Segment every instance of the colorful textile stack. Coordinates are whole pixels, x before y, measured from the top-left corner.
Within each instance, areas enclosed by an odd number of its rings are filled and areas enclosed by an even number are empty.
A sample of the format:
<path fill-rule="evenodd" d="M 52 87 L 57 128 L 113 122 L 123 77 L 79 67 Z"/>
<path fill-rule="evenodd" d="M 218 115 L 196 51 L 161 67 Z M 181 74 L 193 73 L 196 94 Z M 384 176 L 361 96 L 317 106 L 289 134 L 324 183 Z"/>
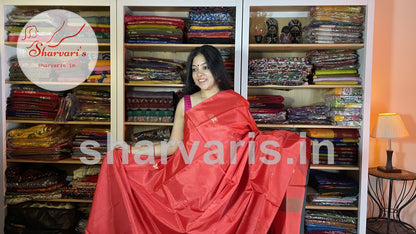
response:
<path fill-rule="evenodd" d="M 50 161 L 58 160 L 69 157 L 70 154 L 71 142 L 73 135 L 68 129 L 59 125 L 52 125 L 40 124 L 27 128 L 18 128 L 10 130 L 7 135 L 7 157 L 17 159 L 44 160 L 52 160 Z"/>
<path fill-rule="evenodd" d="M 284 106 L 283 102 L 284 100 L 283 96 L 277 95 L 248 95 L 248 99 L 250 106 L 250 112 L 257 124 L 258 123 L 270 124 L 275 123 L 283 123 L 286 119 L 286 111 L 284 111 Z"/>
<path fill-rule="evenodd" d="M 72 176 L 67 176 L 67 180 L 70 183 L 65 187 L 61 189 L 62 198 L 69 199 L 81 199 L 92 200 L 94 195 L 100 169 L 100 165 L 96 165 L 88 166 L 84 165 L 79 168 L 75 169 Z"/>
<path fill-rule="evenodd" d="M 73 92 L 78 101 L 77 110 L 74 116 L 73 115 L 73 120 L 78 121 L 110 121 L 110 92 L 102 90 L 90 90 L 78 89 Z"/>
<path fill-rule="evenodd" d="M 173 122 L 174 102 L 174 92 L 164 91 L 157 92 L 147 91 L 141 91 L 129 90 L 126 94 L 126 113 L 127 121 L 138 122 L 161 122 L 166 123 Z"/>
<path fill-rule="evenodd" d="M 279 57 L 275 58 L 249 59 L 249 69 L 248 86 L 276 85 L 293 86 L 299 85 L 303 85 L 307 80 L 307 76 L 311 73 L 312 65 L 308 62 L 306 58 L 300 57 Z"/>
<path fill-rule="evenodd" d="M 328 106 L 324 105 L 313 105 L 311 106 L 293 107 L 287 108 L 287 119 L 290 125 L 291 124 L 302 124 L 323 125 L 330 125 L 331 123 L 327 116 L 327 112 L 330 110 Z"/>
<path fill-rule="evenodd" d="M 230 79 L 232 79 L 234 76 L 234 51 L 230 49 L 219 49 L 220 52 L 223 59 L 224 64 L 226 68 L 230 75 Z"/>
<path fill-rule="evenodd" d="M 8 32 L 8 40 L 6 41 L 13 42 L 17 42 L 18 40 L 19 35 L 23 28 L 31 19 L 33 17 L 42 12 L 41 11 L 40 9 L 23 10 L 18 8 L 15 8 L 14 10 L 7 15 L 7 21 L 5 24 L 5 28 Z"/>
<path fill-rule="evenodd" d="M 125 43 L 158 43 L 162 44 L 171 43 L 179 44 L 183 42 L 184 30 L 184 19 L 176 17 L 152 16 L 134 16 L 126 14 L 124 18 L 125 25 L 126 29 L 126 36 Z"/>
<path fill-rule="evenodd" d="M 10 64 L 9 73 L 9 80 L 12 81 L 29 81 L 29 80 L 23 72 L 18 61 L 17 56 L 14 56 L 9 59 L 9 66 Z"/>
<path fill-rule="evenodd" d="M 361 115 L 362 103 L 362 89 L 358 88 L 334 88 L 334 94 L 332 94 L 325 96 L 326 103 L 330 107 L 330 111 L 328 112 L 328 116 L 331 120 L 334 125 L 343 126 L 361 126 L 362 119 Z"/>
<path fill-rule="evenodd" d="M 358 190 L 359 192 L 358 182 L 347 176 L 343 174 L 332 172 L 311 169 L 307 191 L 307 199 L 312 205 L 325 206 L 354 206 L 356 205 Z"/>
<path fill-rule="evenodd" d="M 181 77 L 185 66 L 183 61 L 169 59 L 165 59 L 145 57 L 133 57 L 127 62 L 126 69 L 126 80 L 130 83 L 151 83 L 149 84 L 163 83 L 178 84 L 183 82 Z"/>
<path fill-rule="evenodd" d="M 82 17 L 87 22 L 94 32 L 96 36 L 98 43 L 109 43 L 110 41 L 110 12 L 108 11 L 78 11 L 77 14 Z"/>
<path fill-rule="evenodd" d="M 307 129 L 306 134 L 311 139 L 312 143 L 312 151 L 311 163 L 313 164 L 330 165 L 328 164 L 343 165 L 356 165 L 358 161 L 358 145 L 360 134 L 357 129 Z M 332 157 L 330 149 L 333 151 Z"/>
<path fill-rule="evenodd" d="M 195 44 L 229 44 L 234 43 L 234 19 L 230 8 L 222 7 L 194 7 L 189 10 L 189 26 L 187 36 L 188 43 Z"/>
<path fill-rule="evenodd" d="M 363 25 L 364 17 L 364 9 L 360 6 L 317 6 L 311 8 L 310 13 L 312 20 L 308 26 L 304 28 L 304 37 L 303 39 L 304 43 L 344 43 L 348 44 L 355 43 L 363 43 L 362 33 L 364 29 Z"/>
<path fill-rule="evenodd" d="M 131 144 L 134 145 L 138 142 L 141 141 L 150 141 L 154 143 L 155 144 L 159 144 L 163 141 L 167 142 L 169 140 L 171 133 L 171 127 L 160 127 L 158 128 L 149 130 L 145 130 L 134 132 L 131 137 Z"/>
<path fill-rule="evenodd" d="M 108 51 L 99 51 L 98 53 L 98 57 L 94 68 L 90 75 L 87 78 L 85 82 L 90 83 L 110 83 L 111 74 L 110 69 L 110 52 Z"/>
<path fill-rule="evenodd" d="M 357 233 L 357 222 L 358 220 L 356 212 L 350 211 L 324 210 L 306 210 L 305 217 L 305 234 L 338 234 L 353 233 Z"/>
<path fill-rule="evenodd" d="M 7 104 L 6 113 L 7 119 L 19 119 L 42 120 L 55 120 L 58 111 L 61 93 L 53 92 L 36 87 L 38 86 L 28 85 L 20 86 L 14 85 L 11 89 L 11 93 L 7 100 Z"/>
<path fill-rule="evenodd" d="M 61 198 L 61 195 L 58 189 L 64 186 L 66 173 L 56 168 L 49 166 L 44 166 L 37 168 L 32 166 L 30 168 L 23 165 L 7 167 L 5 174 L 6 178 L 6 204 L 15 204 L 36 199 L 54 199 Z"/>
<path fill-rule="evenodd" d="M 313 66 L 314 70 L 313 83 L 319 85 L 354 85 L 361 84 L 362 80 L 358 73 L 357 67 L 359 67 L 358 60 L 358 55 L 356 50 L 316 50 L 307 52 L 307 57 Z"/>
<path fill-rule="evenodd" d="M 99 152 L 102 159 L 107 151 L 107 134 L 111 130 L 107 128 L 99 128 L 83 127 L 78 129 L 72 142 L 73 147 L 72 148 L 72 154 L 71 158 L 76 159 L 80 159 L 81 157 L 85 157 L 88 159 L 94 158 L 95 156 L 84 154 L 81 150 L 81 144 L 85 141 L 93 141 L 99 143 L 99 147 L 94 147 L 91 145 L 87 145 L 88 149 L 93 150 Z"/>

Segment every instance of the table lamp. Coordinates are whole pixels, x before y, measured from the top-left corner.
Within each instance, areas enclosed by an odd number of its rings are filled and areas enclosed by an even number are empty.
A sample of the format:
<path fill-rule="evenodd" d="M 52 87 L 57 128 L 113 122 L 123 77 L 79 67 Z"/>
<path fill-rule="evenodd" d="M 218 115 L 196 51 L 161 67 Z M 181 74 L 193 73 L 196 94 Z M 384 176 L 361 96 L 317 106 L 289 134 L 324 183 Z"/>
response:
<path fill-rule="evenodd" d="M 408 132 L 400 116 L 396 113 L 379 113 L 377 119 L 377 121 L 375 126 L 372 130 L 370 135 L 373 137 L 383 139 L 389 139 L 389 148 L 387 151 L 387 161 L 385 167 L 381 166 L 377 167 L 380 171 L 387 173 L 401 173 L 401 169 L 393 168 L 392 163 L 392 159 L 393 151 L 391 148 L 391 139 L 409 136 Z"/>

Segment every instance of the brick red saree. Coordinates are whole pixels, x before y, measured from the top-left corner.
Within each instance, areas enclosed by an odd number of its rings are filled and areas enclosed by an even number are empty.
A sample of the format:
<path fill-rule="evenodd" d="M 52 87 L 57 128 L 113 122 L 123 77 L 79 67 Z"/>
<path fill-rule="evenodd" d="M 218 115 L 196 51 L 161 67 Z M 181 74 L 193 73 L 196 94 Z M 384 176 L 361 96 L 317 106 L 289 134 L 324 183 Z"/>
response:
<path fill-rule="evenodd" d="M 158 163 L 158 170 L 150 164 L 139 165 L 135 163 L 133 154 L 129 154 L 129 164 L 122 164 L 122 151 L 117 149 L 113 151 L 114 163 L 109 165 L 105 159 L 102 166 L 86 231 L 87 234 L 156 233 L 267 233 L 269 229 L 277 233 L 299 233 L 305 185 L 309 159 L 309 141 L 292 132 L 280 130 L 264 133 L 260 132 L 249 112 L 248 102 L 234 91 L 228 90 L 219 93 L 192 108 L 185 113 L 184 144 L 188 155 L 182 155 L 180 149 L 168 159 L 166 164 Z M 223 144 L 222 156 L 216 145 L 209 146 L 215 140 Z M 234 150 L 230 141 L 239 142 L 243 145 Z M 271 165 L 264 163 L 266 159 L 279 161 Z M 265 142 L 267 150 L 259 148 L 264 141 L 272 141 L 277 143 Z M 192 157 L 192 144 L 195 153 L 191 163 L 187 164 Z M 306 153 L 302 157 L 300 153 L 302 147 Z"/>

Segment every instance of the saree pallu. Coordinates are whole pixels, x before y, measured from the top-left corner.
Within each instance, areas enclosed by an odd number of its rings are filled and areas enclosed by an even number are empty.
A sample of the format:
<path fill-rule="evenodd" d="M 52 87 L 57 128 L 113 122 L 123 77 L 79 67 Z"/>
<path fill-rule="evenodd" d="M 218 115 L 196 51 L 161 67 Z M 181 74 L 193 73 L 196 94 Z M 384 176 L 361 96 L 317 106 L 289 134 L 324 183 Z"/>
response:
<path fill-rule="evenodd" d="M 308 138 L 302 138 L 296 133 L 280 130 L 263 133 L 258 130 L 249 110 L 249 102 L 233 91 L 229 90 L 220 92 L 188 110 L 185 114 L 185 121 L 183 147 L 187 151 L 181 154 L 181 147 L 162 164 L 160 158 L 155 160 L 155 164 L 145 163 L 141 165 L 135 163 L 133 154 L 128 154 L 128 163 L 122 164 L 122 151 L 118 149 L 108 153 L 102 165 L 86 231 L 87 234 L 101 233 L 164 233 L 267 233 L 270 228 L 277 233 L 299 233 L 310 150 Z M 261 149 L 261 142 L 272 141 L 275 145 L 267 144 L 266 149 Z M 269 165 L 259 160 L 281 159 Z M 232 141 L 243 143 L 235 149 L 231 145 Z M 113 157 L 113 163 L 106 162 L 109 157 Z M 265 155 L 268 149 L 273 152 Z M 143 156 L 136 158 L 147 159 Z"/>

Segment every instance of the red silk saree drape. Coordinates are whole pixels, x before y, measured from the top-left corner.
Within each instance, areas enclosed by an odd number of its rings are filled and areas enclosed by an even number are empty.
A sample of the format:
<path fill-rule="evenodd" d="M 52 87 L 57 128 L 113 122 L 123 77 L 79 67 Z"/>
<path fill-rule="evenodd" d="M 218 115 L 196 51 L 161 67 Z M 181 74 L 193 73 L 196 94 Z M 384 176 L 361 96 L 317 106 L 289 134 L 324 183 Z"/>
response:
<path fill-rule="evenodd" d="M 180 149 L 167 159 L 167 164 L 161 163 L 160 159 L 156 159 L 157 169 L 151 164 L 138 165 L 134 160 L 134 154 L 128 154 L 129 164 L 122 164 L 122 151 L 118 149 L 113 150 L 113 164 L 107 164 L 107 155 L 102 165 L 86 231 L 87 234 L 120 233 L 134 234 L 143 233 L 267 233 L 273 223 L 275 232 L 281 232 L 287 227 L 275 219 L 279 211 L 282 217 L 286 217 L 280 205 L 287 206 L 287 192 L 290 185 L 304 184 L 309 160 L 309 143 L 307 138 L 303 138 L 292 132 L 279 130 L 263 133 L 257 129 L 256 124 L 250 114 L 247 101 L 234 91 L 229 90 L 220 92 L 185 112 L 184 145 L 186 152 L 182 153 Z M 295 219 L 290 222 L 300 226 L 299 210 Z M 303 195 L 299 198 L 303 201 Z"/>

